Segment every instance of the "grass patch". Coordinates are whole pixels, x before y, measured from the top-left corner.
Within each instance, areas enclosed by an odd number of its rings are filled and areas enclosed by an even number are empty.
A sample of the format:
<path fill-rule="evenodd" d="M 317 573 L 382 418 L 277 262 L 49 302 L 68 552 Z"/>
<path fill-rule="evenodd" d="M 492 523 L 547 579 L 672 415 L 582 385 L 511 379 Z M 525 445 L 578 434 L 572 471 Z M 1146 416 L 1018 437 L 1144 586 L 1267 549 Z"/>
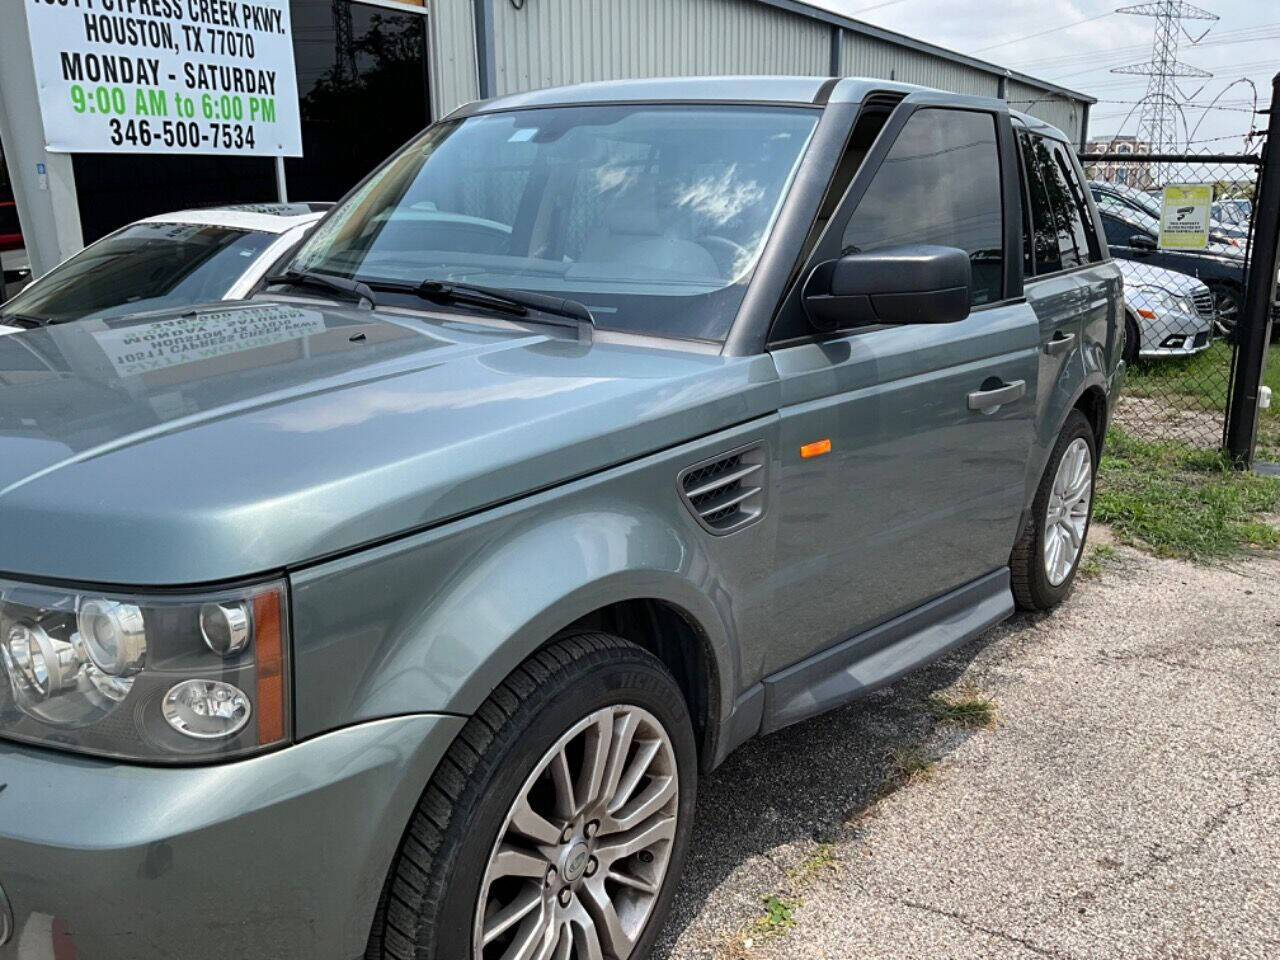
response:
<path fill-rule="evenodd" d="M 1204 352 L 1188 357 L 1169 357 L 1156 360 L 1141 360 L 1127 371 L 1124 389 L 1125 396 L 1155 398 L 1186 409 L 1223 410 L 1226 402 L 1229 374 L 1232 358 L 1231 348 L 1224 340 L 1216 340 Z"/>
<path fill-rule="evenodd" d="M 1235 470 L 1219 451 L 1197 449 L 1174 443 L 1157 443 L 1135 439 L 1116 426 L 1112 428 L 1100 466 L 1095 515 L 1098 520 L 1111 525 L 1121 542 L 1144 545 L 1157 555 L 1203 562 L 1235 556 L 1253 547 L 1271 548 L 1280 543 L 1280 532 L 1258 516 L 1274 510 L 1280 499 L 1280 480 Z"/>
<path fill-rule="evenodd" d="M 998 711 L 995 701 L 972 690 L 964 690 L 954 694 L 938 693 L 931 694 L 925 701 L 926 709 L 941 722 L 969 729 L 989 729 L 997 723 Z"/>
<path fill-rule="evenodd" d="M 891 748 L 885 755 L 886 776 L 881 785 L 880 792 L 882 796 L 914 783 L 926 781 L 932 777 L 938 760 L 928 754 L 917 745 L 899 745 Z"/>
<path fill-rule="evenodd" d="M 787 875 L 794 889 L 806 886 L 816 879 L 822 874 L 834 868 L 835 864 L 834 846 L 828 842 L 818 845 L 811 854 L 800 863 L 787 870 Z"/>
<path fill-rule="evenodd" d="M 1096 579 L 1100 577 L 1105 567 L 1109 565 L 1115 560 L 1117 555 L 1114 548 L 1105 544 L 1089 548 L 1089 553 L 1080 564 L 1078 574 L 1082 579 Z"/>

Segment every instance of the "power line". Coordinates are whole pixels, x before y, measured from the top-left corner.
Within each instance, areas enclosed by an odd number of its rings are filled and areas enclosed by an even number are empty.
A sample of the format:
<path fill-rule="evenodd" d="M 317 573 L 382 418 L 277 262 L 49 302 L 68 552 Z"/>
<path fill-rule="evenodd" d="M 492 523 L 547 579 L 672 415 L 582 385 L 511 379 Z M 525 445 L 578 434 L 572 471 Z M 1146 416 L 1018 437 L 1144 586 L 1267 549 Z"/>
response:
<path fill-rule="evenodd" d="M 1109 10 L 1101 14 L 1037 32 L 1029 34 L 973 50 L 972 53 L 979 53 L 1011 44 L 1073 28 L 1080 25 L 1098 20 L 1111 15 L 1116 11 Z"/>
<path fill-rule="evenodd" d="M 896 5 L 906 0 L 886 0 L 886 2 L 882 2 L 871 6 L 852 11 L 851 15 L 856 16 L 886 7 Z"/>

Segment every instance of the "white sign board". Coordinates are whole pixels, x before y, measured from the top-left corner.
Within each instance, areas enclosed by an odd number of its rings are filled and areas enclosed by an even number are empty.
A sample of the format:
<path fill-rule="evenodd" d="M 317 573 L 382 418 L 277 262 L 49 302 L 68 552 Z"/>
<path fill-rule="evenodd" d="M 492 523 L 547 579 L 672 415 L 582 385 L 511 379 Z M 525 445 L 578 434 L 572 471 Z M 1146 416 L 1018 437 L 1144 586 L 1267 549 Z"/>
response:
<path fill-rule="evenodd" d="M 1213 196 L 1213 186 L 1209 184 L 1166 185 L 1162 192 L 1162 206 L 1159 241 L 1160 249 L 1206 249 L 1209 241 L 1210 212 Z"/>
<path fill-rule="evenodd" d="M 93 152 L 302 156 L 299 110 L 288 0 L 24 0 L 48 151 Z"/>

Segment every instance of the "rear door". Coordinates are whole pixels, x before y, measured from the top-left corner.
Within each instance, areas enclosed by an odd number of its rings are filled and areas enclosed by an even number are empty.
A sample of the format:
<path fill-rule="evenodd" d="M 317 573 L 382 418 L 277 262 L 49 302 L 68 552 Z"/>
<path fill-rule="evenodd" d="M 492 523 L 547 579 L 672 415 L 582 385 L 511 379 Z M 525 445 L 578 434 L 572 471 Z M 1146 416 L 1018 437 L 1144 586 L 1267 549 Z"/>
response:
<path fill-rule="evenodd" d="M 766 670 L 786 666 L 1006 565 L 1022 506 L 1038 372 L 1039 332 L 1035 314 L 1022 298 L 1015 149 L 1007 113 L 913 94 L 900 104 L 861 167 L 805 269 L 848 252 L 915 242 L 962 247 L 973 264 L 972 314 L 961 323 L 863 327 L 827 336 L 794 335 L 795 291 L 775 329 L 794 333 L 771 348 L 783 385 L 776 502 L 779 535 L 777 596 L 790 612 L 793 630 L 771 653 Z M 983 394 L 1007 387 L 1005 403 L 983 406 Z"/>
<path fill-rule="evenodd" d="M 1021 129 L 1018 134 L 1024 201 L 1024 292 L 1038 319 L 1040 341 L 1039 374 L 1040 389 L 1036 414 L 1037 434 L 1041 456 L 1047 456 L 1065 415 L 1081 385 L 1089 360 L 1084 350 L 1087 341 L 1106 344 L 1118 329 L 1115 309 L 1119 299 L 1119 273 L 1115 267 L 1098 268 L 1104 251 L 1073 159 L 1063 142 Z M 1027 477 L 1031 488 L 1040 478 L 1035 469 Z"/>

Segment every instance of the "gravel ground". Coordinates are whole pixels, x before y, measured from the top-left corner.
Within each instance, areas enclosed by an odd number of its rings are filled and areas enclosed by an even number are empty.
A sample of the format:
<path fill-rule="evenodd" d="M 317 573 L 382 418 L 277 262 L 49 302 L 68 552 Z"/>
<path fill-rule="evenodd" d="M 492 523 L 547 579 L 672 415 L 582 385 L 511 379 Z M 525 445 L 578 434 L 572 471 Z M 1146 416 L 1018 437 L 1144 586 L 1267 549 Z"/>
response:
<path fill-rule="evenodd" d="M 703 785 L 689 865 L 655 960 L 938 958 L 1280 958 L 1280 556 L 1259 557 L 1227 567 L 1197 567 L 1118 548 L 1098 578 L 1081 582 L 1068 602 L 1050 617 L 1018 616 L 957 653 L 856 705 L 746 745 Z M 930 693 L 971 689 L 995 699 L 1000 720 L 990 729 L 961 729 L 936 721 L 921 703 Z M 888 791 L 892 750 L 907 745 L 938 761 L 927 775 Z M 793 904 L 791 923 L 761 924 L 766 896 Z"/>

